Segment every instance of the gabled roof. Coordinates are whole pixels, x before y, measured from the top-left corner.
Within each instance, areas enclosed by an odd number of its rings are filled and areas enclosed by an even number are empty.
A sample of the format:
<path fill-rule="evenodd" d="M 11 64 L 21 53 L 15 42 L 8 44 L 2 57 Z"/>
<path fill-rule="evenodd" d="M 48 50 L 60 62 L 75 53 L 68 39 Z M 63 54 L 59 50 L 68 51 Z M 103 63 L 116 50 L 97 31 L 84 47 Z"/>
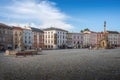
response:
<path fill-rule="evenodd" d="M 11 28 L 11 29 L 13 28 L 5 24 L 1 23 L 0 22 L 0 27 L 7 28 Z"/>
<path fill-rule="evenodd" d="M 42 30 L 37 28 L 31 27 L 32 31 L 40 32 L 44 32 Z"/>
<path fill-rule="evenodd" d="M 73 32 L 69 32 L 68 34 L 81 34 L 82 35 L 84 33 L 79 33 L 75 32 L 77 33 Z"/>
<path fill-rule="evenodd" d="M 59 29 L 61 28 L 49 27 L 51 28 L 43 29 L 45 31 L 55 30 L 59 31 L 63 31 L 68 32 L 67 30 Z"/>
<path fill-rule="evenodd" d="M 119 34 L 119 32 L 115 31 L 106 31 L 109 33 Z"/>
<path fill-rule="evenodd" d="M 20 30 L 24 30 L 20 27 L 13 26 L 13 29 Z"/>
<path fill-rule="evenodd" d="M 96 33 L 98 32 L 90 31 L 83 31 L 84 34 Z"/>

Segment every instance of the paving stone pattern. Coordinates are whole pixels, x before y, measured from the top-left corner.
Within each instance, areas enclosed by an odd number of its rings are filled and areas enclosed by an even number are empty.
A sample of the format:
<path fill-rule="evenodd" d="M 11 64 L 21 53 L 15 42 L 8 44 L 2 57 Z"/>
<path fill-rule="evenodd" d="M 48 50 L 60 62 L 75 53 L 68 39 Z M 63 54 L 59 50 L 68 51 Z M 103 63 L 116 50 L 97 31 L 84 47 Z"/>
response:
<path fill-rule="evenodd" d="M 0 53 L 0 80 L 120 80 L 120 48 L 116 48 L 118 49 L 106 49 L 108 50 L 102 49 L 97 50 L 79 49 L 74 49 L 56 50 L 45 50 L 37 55 L 31 56 L 25 56 L 27 57 L 19 56 L 18 57 L 11 55 L 13 56 L 7 56 L 3 54 L 5 53 Z"/>

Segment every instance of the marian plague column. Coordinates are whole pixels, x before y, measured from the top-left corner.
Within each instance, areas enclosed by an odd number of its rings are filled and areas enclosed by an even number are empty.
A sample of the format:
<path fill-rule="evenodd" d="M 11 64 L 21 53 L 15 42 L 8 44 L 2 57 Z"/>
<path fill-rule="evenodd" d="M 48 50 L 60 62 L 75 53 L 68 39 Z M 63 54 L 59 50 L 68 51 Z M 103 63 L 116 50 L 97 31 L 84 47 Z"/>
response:
<path fill-rule="evenodd" d="M 100 42 L 100 46 L 103 48 L 108 48 L 108 34 L 106 30 L 106 21 L 104 21 L 104 28 L 103 37 L 101 41 Z"/>

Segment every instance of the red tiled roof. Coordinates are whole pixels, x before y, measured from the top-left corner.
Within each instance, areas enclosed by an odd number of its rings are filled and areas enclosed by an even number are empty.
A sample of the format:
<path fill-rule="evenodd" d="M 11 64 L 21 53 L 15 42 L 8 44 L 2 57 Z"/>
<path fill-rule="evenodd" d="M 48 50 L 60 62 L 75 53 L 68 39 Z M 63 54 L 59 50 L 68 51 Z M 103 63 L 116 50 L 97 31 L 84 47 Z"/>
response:
<path fill-rule="evenodd" d="M 20 27 L 13 26 L 13 29 L 22 30 L 24 30 Z"/>

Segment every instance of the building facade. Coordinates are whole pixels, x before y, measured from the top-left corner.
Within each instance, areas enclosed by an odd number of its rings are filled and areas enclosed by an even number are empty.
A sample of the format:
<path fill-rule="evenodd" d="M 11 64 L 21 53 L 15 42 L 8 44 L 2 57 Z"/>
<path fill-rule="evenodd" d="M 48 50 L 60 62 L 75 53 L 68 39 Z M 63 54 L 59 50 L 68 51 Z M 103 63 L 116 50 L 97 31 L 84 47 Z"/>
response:
<path fill-rule="evenodd" d="M 30 27 L 27 27 L 23 28 L 23 43 L 24 49 L 31 49 L 32 48 L 33 40 L 33 36 L 32 31 Z"/>
<path fill-rule="evenodd" d="M 119 32 L 115 31 L 107 31 L 108 35 L 108 41 L 110 46 L 115 46 L 115 47 L 119 46 Z"/>
<path fill-rule="evenodd" d="M 56 28 L 51 27 L 51 28 L 44 29 L 44 42 L 45 48 L 50 49 L 63 48 L 65 48 L 67 39 L 67 33 L 68 31 L 62 29 Z"/>
<path fill-rule="evenodd" d="M 119 33 L 119 37 L 118 41 L 119 43 L 118 47 L 120 47 L 120 31 Z"/>
<path fill-rule="evenodd" d="M 97 35 L 97 47 L 100 47 L 100 43 L 103 38 L 103 32 L 98 32 Z"/>
<path fill-rule="evenodd" d="M 73 35 L 72 33 L 67 33 L 67 47 L 69 48 L 73 48 L 74 46 L 72 42 L 74 41 L 72 41 Z"/>
<path fill-rule="evenodd" d="M 17 27 L 13 26 L 13 49 L 16 49 L 21 50 L 23 47 L 23 29 L 21 27 Z"/>
<path fill-rule="evenodd" d="M 83 34 L 84 34 L 83 41 L 83 46 L 86 47 L 93 46 L 93 47 L 97 45 L 97 33 L 92 31 L 84 31 Z"/>
<path fill-rule="evenodd" d="M 37 48 L 44 48 L 44 32 L 41 30 L 40 29 L 31 27 L 32 32 L 33 36 L 33 43 L 32 48 L 36 49 Z"/>
<path fill-rule="evenodd" d="M 83 46 L 83 34 L 81 33 L 68 33 L 67 36 L 67 44 L 68 48 L 82 48 Z"/>
<path fill-rule="evenodd" d="M 9 26 L 4 24 L 0 23 L 0 50 L 11 49 L 13 48 L 13 36 L 12 27 Z"/>

